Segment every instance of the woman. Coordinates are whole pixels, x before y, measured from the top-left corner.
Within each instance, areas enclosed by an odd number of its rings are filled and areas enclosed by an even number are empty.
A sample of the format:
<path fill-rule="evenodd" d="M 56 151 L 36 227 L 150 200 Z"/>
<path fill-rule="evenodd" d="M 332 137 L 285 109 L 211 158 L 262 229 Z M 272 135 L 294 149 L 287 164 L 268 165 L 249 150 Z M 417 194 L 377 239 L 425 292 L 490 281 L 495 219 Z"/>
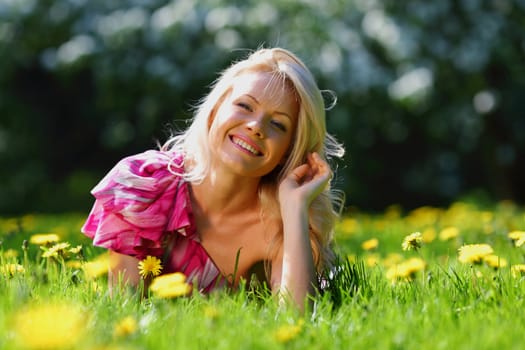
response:
<path fill-rule="evenodd" d="M 285 299 L 290 298 L 301 310 L 308 296 L 315 292 L 318 274 L 330 263 L 332 234 L 337 214 L 333 206 L 340 199 L 330 187 L 332 171 L 326 159 L 344 154 L 343 148 L 326 131 L 324 102 L 320 91 L 311 73 L 301 60 L 290 51 L 280 48 L 256 50 L 245 59 L 235 63 L 223 72 L 196 110 L 193 122 L 187 130 L 172 137 L 157 151 L 152 150 L 123 159 L 92 191 L 97 201 L 82 231 L 94 239 L 94 244 L 110 249 L 114 263 L 110 272 L 110 283 L 114 284 L 122 278 L 127 283 L 136 284 L 139 280 L 137 262 L 150 254 L 163 260 L 163 273 L 183 272 L 199 291 L 208 292 L 225 283 L 236 286 L 240 278 L 249 278 L 251 269 L 260 262 L 264 262 L 271 289 Z"/>

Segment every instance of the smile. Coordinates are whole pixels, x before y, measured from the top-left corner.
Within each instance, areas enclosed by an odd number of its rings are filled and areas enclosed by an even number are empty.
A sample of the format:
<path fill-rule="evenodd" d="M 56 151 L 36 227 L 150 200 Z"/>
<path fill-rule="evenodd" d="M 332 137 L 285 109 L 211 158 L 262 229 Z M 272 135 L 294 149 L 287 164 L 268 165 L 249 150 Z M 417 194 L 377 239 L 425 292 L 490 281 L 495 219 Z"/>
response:
<path fill-rule="evenodd" d="M 230 137 L 233 143 L 252 154 L 256 156 L 258 156 L 262 155 L 262 153 L 252 146 L 246 142 L 241 139 L 240 139 L 236 137 L 232 136 Z"/>

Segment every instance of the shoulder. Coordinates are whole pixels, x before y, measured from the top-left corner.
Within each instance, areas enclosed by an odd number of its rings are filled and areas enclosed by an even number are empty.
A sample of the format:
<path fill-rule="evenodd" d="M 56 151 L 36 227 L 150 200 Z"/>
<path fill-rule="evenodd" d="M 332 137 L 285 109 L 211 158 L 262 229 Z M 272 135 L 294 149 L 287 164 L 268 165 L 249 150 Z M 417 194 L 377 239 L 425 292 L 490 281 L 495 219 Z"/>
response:
<path fill-rule="evenodd" d="M 140 256 L 145 254 L 156 255 L 160 253 L 161 244 L 165 233 L 184 228 L 185 232 L 193 227 L 190 212 L 190 204 L 182 176 L 184 172 L 183 165 L 183 158 L 179 155 L 172 153 L 151 150 L 124 158 L 115 165 L 110 171 L 91 191 L 96 200 L 92 210 L 82 230 L 86 234 L 94 239 L 95 244 L 129 255 Z"/>
<path fill-rule="evenodd" d="M 105 193 L 109 188 L 120 189 L 124 188 L 151 191 L 159 188 L 176 178 L 181 176 L 184 172 L 184 163 L 182 155 L 176 153 L 153 150 L 149 150 L 144 152 L 126 157 L 120 160 L 92 190 L 92 194 L 96 197 L 98 193 Z"/>

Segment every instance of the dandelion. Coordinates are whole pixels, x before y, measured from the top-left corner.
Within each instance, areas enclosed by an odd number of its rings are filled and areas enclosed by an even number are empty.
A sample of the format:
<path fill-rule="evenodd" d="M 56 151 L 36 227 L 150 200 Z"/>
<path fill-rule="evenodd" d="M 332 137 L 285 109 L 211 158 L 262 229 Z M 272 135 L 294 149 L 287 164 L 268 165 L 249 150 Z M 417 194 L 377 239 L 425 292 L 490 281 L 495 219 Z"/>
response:
<path fill-rule="evenodd" d="M 417 251 L 421 246 L 422 242 L 422 236 L 420 232 L 415 232 L 406 236 L 404 239 L 402 243 L 402 249 L 405 251 L 411 250 L 413 249 Z"/>
<path fill-rule="evenodd" d="M 300 319 L 295 325 L 285 325 L 281 326 L 275 331 L 274 336 L 277 341 L 281 343 L 286 343 L 292 340 L 298 336 L 298 335 L 302 330 L 304 324 L 304 320 Z"/>
<path fill-rule="evenodd" d="M 116 324 L 114 328 L 113 335 L 116 337 L 123 337 L 128 336 L 136 332 L 138 328 L 138 326 L 137 322 L 135 318 L 131 316 L 127 316 Z"/>
<path fill-rule="evenodd" d="M 377 248 L 379 243 L 378 239 L 377 238 L 373 238 L 363 242 L 361 246 L 364 250 L 372 250 Z"/>
<path fill-rule="evenodd" d="M 459 229 L 455 227 L 451 226 L 452 227 L 447 227 L 441 230 L 439 234 L 439 239 L 443 241 L 447 241 L 457 237 L 458 235 L 459 237 Z"/>
<path fill-rule="evenodd" d="M 0 266 L 0 274 L 1 274 L 7 277 L 12 277 L 18 274 L 22 274 L 25 273 L 25 269 L 22 265 L 14 263 L 9 263 L 11 264 L 7 264 Z"/>
<path fill-rule="evenodd" d="M 40 247 L 44 252 L 42 255 L 43 258 L 52 258 L 65 257 L 67 254 L 67 250 L 70 246 L 70 244 L 65 242 L 61 243 L 57 243 L 50 247 L 51 248 Z"/>
<path fill-rule="evenodd" d="M 425 269 L 426 265 L 425 261 L 420 258 L 410 258 L 410 259 L 390 267 L 386 273 L 386 278 L 394 282 L 399 280 L 403 280 L 410 281 L 415 277 L 416 273 L 420 271 Z"/>
<path fill-rule="evenodd" d="M 49 244 L 58 242 L 60 239 L 58 235 L 57 234 L 53 234 L 49 233 L 51 234 L 36 234 L 31 236 L 29 242 L 33 244 L 40 245 L 47 245 Z"/>
<path fill-rule="evenodd" d="M 388 268 L 389 267 L 393 266 L 399 263 L 404 259 L 403 255 L 402 255 L 398 253 L 389 253 L 383 260 L 382 262 L 383 266 Z"/>
<path fill-rule="evenodd" d="M 72 269 L 81 269 L 83 265 L 81 261 L 75 260 L 71 260 L 66 262 L 66 266 Z"/>
<path fill-rule="evenodd" d="M 220 314 L 219 310 L 216 307 L 212 306 L 206 306 L 203 311 L 206 318 L 210 319 L 212 320 L 217 318 Z"/>
<path fill-rule="evenodd" d="M 364 256 L 364 261 L 366 265 L 366 266 L 373 267 L 379 264 L 381 260 L 381 258 L 379 254 L 366 254 L 368 255 Z"/>
<path fill-rule="evenodd" d="M 505 259 L 493 254 L 488 254 L 490 255 L 487 255 L 482 258 L 485 263 L 489 266 L 495 268 L 499 268 L 507 266 L 507 262 L 506 259 Z"/>
<path fill-rule="evenodd" d="M 110 267 L 111 267 L 111 264 L 108 253 L 102 254 L 93 260 L 87 262 L 82 265 L 82 269 L 88 278 L 96 278 L 103 275 L 107 274 Z"/>
<path fill-rule="evenodd" d="M 423 243 L 430 243 L 435 240 L 436 236 L 436 232 L 434 228 L 430 227 L 429 227 L 422 232 L 422 239 Z"/>
<path fill-rule="evenodd" d="M 162 298 L 173 298 L 181 296 L 187 295 L 191 292 L 192 288 L 186 281 L 186 277 L 183 273 L 177 272 L 164 275 L 154 278 L 150 286 L 151 292 L 155 295 Z"/>
<path fill-rule="evenodd" d="M 69 249 L 69 252 L 73 254 L 79 254 L 82 250 L 82 245 L 79 245 L 75 247 Z"/>
<path fill-rule="evenodd" d="M 524 275 L 525 275 L 525 264 L 515 264 L 517 265 L 512 265 L 510 269 L 511 271 L 511 273 L 514 278 L 518 278 Z"/>
<path fill-rule="evenodd" d="M 55 349 L 74 348 L 81 340 L 85 330 L 86 318 L 75 305 L 69 305 L 66 303 L 56 304 L 32 305 L 18 312 L 14 317 L 14 321 L 12 325 L 17 342 L 19 342 L 22 348 L 46 350 L 47 349 Z"/>
<path fill-rule="evenodd" d="M 525 242 L 525 231 L 512 231 L 508 233 L 508 237 L 514 241 L 516 247 L 518 247 L 522 246 Z"/>
<path fill-rule="evenodd" d="M 468 245 L 465 245 L 459 248 L 458 252 L 459 254 L 458 260 L 462 263 L 470 263 L 477 264 L 481 263 L 484 257 L 489 255 L 493 253 L 493 250 L 491 246 L 487 244 L 472 244 Z"/>
<path fill-rule="evenodd" d="M 338 226 L 338 230 L 344 233 L 349 235 L 353 234 L 357 232 L 359 228 L 359 224 L 357 220 L 353 218 L 344 218 Z"/>
<path fill-rule="evenodd" d="M 8 249 L 2 253 L 3 257 L 6 259 L 17 258 L 19 254 L 17 250 L 12 249 Z"/>
<path fill-rule="evenodd" d="M 162 269 L 161 260 L 153 256 L 147 256 L 146 258 L 142 260 L 138 263 L 139 273 L 144 279 L 148 277 L 149 276 L 158 276 L 160 273 Z"/>

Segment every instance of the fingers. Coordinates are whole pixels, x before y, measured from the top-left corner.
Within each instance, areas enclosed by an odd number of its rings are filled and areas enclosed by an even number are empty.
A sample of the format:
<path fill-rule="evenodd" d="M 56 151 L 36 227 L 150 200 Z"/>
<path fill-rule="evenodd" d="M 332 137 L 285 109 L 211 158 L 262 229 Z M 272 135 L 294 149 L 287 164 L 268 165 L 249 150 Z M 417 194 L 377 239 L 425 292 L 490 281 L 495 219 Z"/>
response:
<path fill-rule="evenodd" d="M 314 152 L 312 153 L 308 153 L 306 158 L 306 163 L 303 164 L 294 169 L 288 176 L 288 178 L 300 184 L 311 182 L 323 182 L 328 181 L 332 178 L 333 174 L 327 162 L 320 157 L 318 153 Z"/>
<path fill-rule="evenodd" d="M 304 177 L 308 175 L 310 168 L 311 167 L 307 164 L 302 164 L 291 172 L 289 176 L 295 181 L 299 183 L 300 182 L 301 182 Z"/>
<path fill-rule="evenodd" d="M 333 177 L 333 173 L 329 165 L 326 161 L 321 158 L 317 152 L 312 152 L 307 155 L 307 161 L 310 166 L 312 170 L 312 174 L 314 174 L 314 177 L 318 177 L 331 179 Z"/>

